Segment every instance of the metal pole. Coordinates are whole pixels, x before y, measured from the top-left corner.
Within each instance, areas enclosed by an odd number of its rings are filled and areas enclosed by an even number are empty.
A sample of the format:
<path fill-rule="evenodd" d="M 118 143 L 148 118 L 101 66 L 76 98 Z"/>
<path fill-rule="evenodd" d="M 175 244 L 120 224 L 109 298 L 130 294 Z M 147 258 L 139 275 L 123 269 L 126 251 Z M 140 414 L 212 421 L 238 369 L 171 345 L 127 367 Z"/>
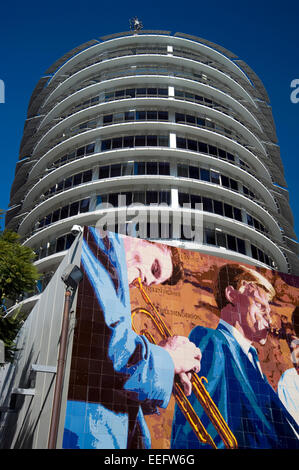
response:
<path fill-rule="evenodd" d="M 64 374 L 66 357 L 67 343 L 69 320 L 71 293 L 69 290 L 66 290 L 65 295 L 64 307 L 61 334 L 59 353 L 57 366 L 57 370 L 54 394 L 50 427 L 48 445 L 48 449 L 54 449 L 56 448 L 61 406 L 62 393 Z"/>

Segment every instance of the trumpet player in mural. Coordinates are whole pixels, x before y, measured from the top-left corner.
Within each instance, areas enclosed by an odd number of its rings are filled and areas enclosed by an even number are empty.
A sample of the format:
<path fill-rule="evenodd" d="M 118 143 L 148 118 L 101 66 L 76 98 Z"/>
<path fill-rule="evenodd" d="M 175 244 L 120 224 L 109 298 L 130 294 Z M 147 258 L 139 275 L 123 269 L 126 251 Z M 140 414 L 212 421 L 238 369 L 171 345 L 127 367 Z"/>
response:
<path fill-rule="evenodd" d="M 258 449 L 269 448 L 299 448 L 299 427 L 268 382 L 261 368 L 256 350 L 253 346 L 254 342 L 261 345 L 266 343 L 271 324 L 271 311 L 270 302 L 275 295 L 274 289 L 267 279 L 254 270 L 244 266 L 233 264 L 225 264 L 219 270 L 214 289 L 215 298 L 221 314 L 219 325 L 215 330 L 199 326 L 195 327 L 188 338 L 200 348 L 202 354 L 201 365 L 201 374 L 208 379 L 208 391 L 237 439 L 238 448 Z M 178 406 L 175 411 L 172 433 L 172 448 L 205 448 L 195 437 Z M 192 394 L 190 401 L 218 448 L 224 446 Z"/>
<path fill-rule="evenodd" d="M 85 276 L 83 280 L 84 292 L 90 293 L 90 297 L 94 298 L 94 324 L 101 324 L 103 340 L 103 355 L 101 359 L 101 370 L 97 371 L 101 379 L 100 395 L 94 402 L 89 401 L 68 400 L 64 447 L 108 449 L 143 448 L 151 448 L 151 437 L 144 418 L 144 413 L 156 413 L 158 407 L 166 408 L 170 399 L 175 375 L 179 375 L 182 385 L 187 395 L 191 394 L 190 370 L 198 372 L 200 368 L 200 350 L 188 338 L 177 336 L 170 338 L 161 346 L 152 344 L 143 336 L 137 334 L 132 330 L 129 286 L 139 277 L 144 285 L 151 285 L 164 283 L 175 284 L 182 278 L 183 272 L 177 250 L 170 247 L 151 243 L 145 240 L 109 233 L 105 236 L 93 227 L 85 227 L 83 236 L 82 259 L 82 266 Z"/>

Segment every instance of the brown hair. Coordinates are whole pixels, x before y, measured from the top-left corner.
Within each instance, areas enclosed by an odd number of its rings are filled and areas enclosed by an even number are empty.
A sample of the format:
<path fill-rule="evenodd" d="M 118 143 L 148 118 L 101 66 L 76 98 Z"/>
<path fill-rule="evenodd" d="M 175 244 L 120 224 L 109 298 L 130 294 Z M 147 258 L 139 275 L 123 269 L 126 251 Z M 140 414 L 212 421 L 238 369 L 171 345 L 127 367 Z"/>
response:
<path fill-rule="evenodd" d="M 180 257 L 179 251 L 176 247 L 172 246 L 168 246 L 168 248 L 171 253 L 173 269 L 171 277 L 165 281 L 164 281 L 163 285 L 175 285 L 181 280 L 184 278 L 184 274 L 183 263 Z"/>
<path fill-rule="evenodd" d="M 159 246 L 159 248 L 165 251 L 169 251 L 171 255 L 173 269 L 172 271 L 172 275 L 167 280 L 162 283 L 162 285 L 176 285 L 179 281 L 184 279 L 184 272 L 183 263 L 180 256 L 179 249 L 173 246 L 168 245 L 164 244 L 160 244 L 159 242 L 155 242 L 151 240 L 146 239 L 147 242 L 154 245 Z"/>
<path fill-rule="evenodd" d="M 214 293 L 216 302 L 219 309 L 222 310 L 229 302 L 226 297 L 225 291 L 227 286 L 231 286 L 237 290 L 239 289 L 242 281 L 247 281 L 255 284 L 267 292 L 270 298 L 273 298 L 275 294 L 275 290 L 268 280 L 262 275 L 253 269 L 247 267 L 242 265 L 232 264 L 226 264 L 221 267 L 218 271 L 216 280 L 214 286 Z"/>

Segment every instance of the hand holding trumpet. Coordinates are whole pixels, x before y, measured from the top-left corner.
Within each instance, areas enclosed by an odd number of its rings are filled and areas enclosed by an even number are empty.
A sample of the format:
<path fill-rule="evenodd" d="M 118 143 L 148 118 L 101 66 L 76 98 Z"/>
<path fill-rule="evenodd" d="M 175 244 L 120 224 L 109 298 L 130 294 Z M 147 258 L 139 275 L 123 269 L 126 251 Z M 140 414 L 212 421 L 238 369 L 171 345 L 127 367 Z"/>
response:
<path fill-rule="evenodd" d="M 175 374 L 178 374 L 185 394 L 190 397 L 192 390 L 191 377 L 191 371 L 198 373 L 200 369 L 201 351 L 187 337 L 179 336 L 173 336 L 162 340 L 159 344 L 159 346 L 166 350 L 170 355 L 173 361 L 175 369 Z"/>

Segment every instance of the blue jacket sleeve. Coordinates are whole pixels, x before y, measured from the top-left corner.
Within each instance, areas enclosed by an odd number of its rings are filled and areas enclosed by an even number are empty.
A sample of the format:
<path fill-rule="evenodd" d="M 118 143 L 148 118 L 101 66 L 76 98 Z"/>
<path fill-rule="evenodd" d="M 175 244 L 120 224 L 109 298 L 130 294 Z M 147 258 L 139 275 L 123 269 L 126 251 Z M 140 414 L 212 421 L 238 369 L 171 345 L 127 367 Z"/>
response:
<path fill-rule="evenodd" d="M 174 364 L 169 354 L 161 347 L 151 344 L 145 337 L 137 335 L 131 328 L 131 308 L 124 246 L 121 237 L 117 234 L 108 233 L 108 244 L 104 242 L 95 229 L 89 227 L 89 236 L 93 237 L 97 247 L 107 258 L 114 269 L 116 280 L 108 271 L 107 267 L 103 265 L 90 247 L 86 240 L 83 240 L 82 257 L 82 264 L 96 295 L 100 307 L 103 313 L 106 324 L 110 330 L 110 338 L 108 352 L 108 356 L 111 361 L 116 372 L 123 374 L 124 378 L 124 390 L 131 392 L 130 396 L 142 403 L 149 400 L 153 401 L 156 406 L 167 407 L 172 392 L 174 373 Z"/>

